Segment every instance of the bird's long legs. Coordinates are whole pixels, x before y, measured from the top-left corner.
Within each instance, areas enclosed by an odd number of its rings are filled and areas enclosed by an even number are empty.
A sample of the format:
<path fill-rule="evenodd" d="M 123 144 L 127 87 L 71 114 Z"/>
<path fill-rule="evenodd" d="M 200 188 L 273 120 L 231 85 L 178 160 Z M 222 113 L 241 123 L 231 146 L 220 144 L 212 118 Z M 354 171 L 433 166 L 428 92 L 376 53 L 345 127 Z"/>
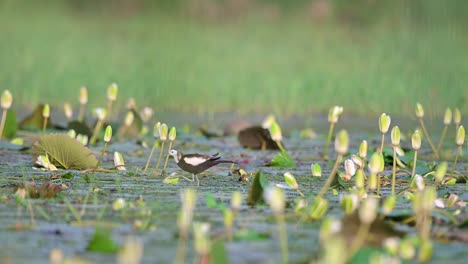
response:
<path fill-rule="evenodd" d="M 193 183 L 194 181 L 195 183 L 195 178 L 197 182 L 197 186 L 199 186 L 199 179 L 197 175 L 193 174 L 192 175 L 192 179 L 186 177 L 182 175 L 172 175 L 174 176 L 170 175 L 165 178 L 181 177 L 188 181 Z"/>

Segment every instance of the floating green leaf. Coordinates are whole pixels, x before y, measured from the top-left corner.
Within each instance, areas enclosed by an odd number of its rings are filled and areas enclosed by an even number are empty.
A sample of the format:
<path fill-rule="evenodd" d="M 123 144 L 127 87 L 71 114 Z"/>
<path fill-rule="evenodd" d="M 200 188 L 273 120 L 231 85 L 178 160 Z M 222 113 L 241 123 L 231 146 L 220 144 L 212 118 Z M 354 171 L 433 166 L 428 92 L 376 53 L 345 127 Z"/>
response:
<path fill-rule="evenodd" d="M 111 229 L 109 229 L 101 227 L 97 227 L 93 236 L 90 241 L 88 245 L 87 250 L 93 252 L 112 253 L 117 252 L 118 248 L 117 244 L 112 240 L 111 235 Z"/>
<path fill-rule="evenodd" d="M 247 203 L 248 205 L 253 206 L 263 197 L 263 192 L 266 187 L 267 187 L 268 183 L 268 182 L 263 173 L 260 169 L 256 174 L 255 173 L 254 179 L 248 194 Z"/>
<path fill-rule="evenodd" d="M 90 150 L 74 139 L 65 134 L 49 134 L 41 137 L 39 141 L 35 142 L 33 146 L 33 162 L 36 162 L 38 156 L 44 155 L 48 155 L 51 163 L 59 167 L 66 169 L 84 169 L 96 166 L 97 160 L 93 153 Z"/>
<path fill-rule="evenodd" d="M 272 160 L 270 164 L 273 167 L 288 168 L 292 168 L 296 167 L 296 163 L 292 159 L 286 151 L 281 151 L 283 152 L 278 153 Z"/>

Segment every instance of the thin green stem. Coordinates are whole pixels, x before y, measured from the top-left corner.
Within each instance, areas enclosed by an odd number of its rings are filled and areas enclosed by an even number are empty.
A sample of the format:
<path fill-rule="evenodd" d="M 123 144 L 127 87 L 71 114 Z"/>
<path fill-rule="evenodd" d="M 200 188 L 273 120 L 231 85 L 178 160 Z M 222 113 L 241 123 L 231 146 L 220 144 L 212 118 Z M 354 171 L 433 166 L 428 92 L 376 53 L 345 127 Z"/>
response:
<path fill-rule="evenodd" d="M 285 218 L 283 213 L 277 213 L 276 216 L 277 221 L 279 230 L 280 241 L 281 245 L 282 259 L 282 263 L 286 263 L 285 264 L 289 263 L 288 245 L 288 241 L 286 229 Z"/>
<path fill-rule="evenodd" d="M 460 146 L 458 146 L 457 150 L 457 154 L 456 154 L 453 166 L 453 171 L 456 171 L 456 166 L 458 161 L 459 155 L 460 155 L 462 151 L 462 147 Z"/>
<path fill-rule="evenodd" d="M 184 264 L 185 262 L 185 255 L 186 239 L 186 235 L 184 235 L 181 233 L 179 237 L 177 249 L 176 254 L 175 264 Z"/>
<path fill-rule="evenodd" d="M 385 135 L 386 134 L 382 133 L 381 140 L 381 145 L 379 151 L 380 154 L 384 153 L 383 152 L 384 143 L 385 139 Z"/>
<path fill-rule="evenodd" d="M 394 145 L 393 150 L 393 161 L 392 178 L 392 184 L 391 191 L 392 195 L 395 195 L 396 176 L 396 148 Z"/>
<path fill-rule="evenodd" d="M 380 196 L 381 180 L 381 176 L 380 173 L 377 173 L 376 178 L 377 176 L 377 196 Z"/>
<path fill-rule="evenodd" d="M 45 134 L 46 126 L 47 128 L 48 119 L 46 116 L 43 121 L 42 134 L 43 136 Z"/>
<path fill-rule="evenodd" d="M 92 136 L 90 140 L 90 144 L 93 145 L 95 144 L 99 133 L 102 128 L 103 122 L 104 121 L 98 120 L 94 129 L 93 135 Z"/>
<path fill-rule="evenodd" d="M 438 152 L 429 135 L 424 123 L 423 118 L 419 118 L 420 123 L 423 131 L 429 143 L 431 148 L 433 151 L 436 158 L 439 159 L 439 157 Z"/>
<path fill-rule="evenodd" d="M 338 154 L 337 158 L 330 174 L 325 184 L 317 196 L 320 197 L 321 197 L 326 193 L 330 186 L 333 181 L 336 174 L 339 163 L 341 163 L 341 161 L 343 157 L 341 154 Z"/>
<path fill-rule="evenodd" d="M 81 104 L 80 107 L 78 119 L 79 122 L 83 122 L 85 110 L 86 104 Z"/>
<path fill-rule="evenodd" d="M 112 104 L 113 104 L 111 100 L 109 100 L 108 103 L 107 108 L 107 112 L 105 120 L 106 121 L 111 119 Z"/>
<path fill-rule="evenodd" d="M 413 162 L 413 166 L 411 175 L 412 179 L 414 178 L 416 170 L 417 156 L 418 152 L 419 151 L 415 150 Z"/>
<path fill-rule="evenodd" d="M 333 132 L 335 123 L 330 123 L 329 130 L 325 147 L 323 157 L 323 159 L 327 160 L 328 158 L 328 150 L 330 145 Z"/>
<path fill-rule="evenodd" d="M 164 149 L 165 143 L 165 141 L 162 141 L 161 147 L 160 150 L 159 155 L 155 169 L 155 170 L 153 174 L 156 175 L 157 175 L 159 169 L 160 163 Z"/>
<path fill-rule="evenodd" d="M 437 152 L 439 152 L 441 147 L 442 147 L 444 139 L 445 139 L 446 134 L 448 127 L 448 125 L 445 125 L 443 131 L 439 142 L 437 148 Z"/>
<path fill-rule="evenodd" d="M 282 141 L 275 141 L 277 144 L 281 152 L 286 152 L 285 148 L 284 147 L 281 142 Z"/>
<path fill-rule="evenodd" d="M 94 173 L 95 169 L 96 171 L 102 161 L 104 154 L 107 148 L 108 143 L 106 141 L 105 143 L 102 150 L 98 161 L 93 171 Z"/>
<path fill-rule="evenodd" d="M 152 157 L 157 144 L 157 138 L 155 141 L 155 143 L 154 143 L 149 156 L 143 171 L 146 172 L 147 170 Z"/>
<path fill-rule="evenodd" d="M 166 157 L 163 168 L 162 173 L 164 175 L 165 175 L 166 169 L 169 159 L 170 156 L 168 155 L 166 155 Z M 171 149 L 173 144 L 173 141 L 171 141 L 169 142 L 168 151 L 172 150 Z"/>
<path fill-rule="evenodd" d="M 4 138 L 3 137 L 3 131 L 5 126 L 7 113 L 8 110 L 7 109 L 3 109 L 1 122 L 0 125 L 0 139 Z"/>

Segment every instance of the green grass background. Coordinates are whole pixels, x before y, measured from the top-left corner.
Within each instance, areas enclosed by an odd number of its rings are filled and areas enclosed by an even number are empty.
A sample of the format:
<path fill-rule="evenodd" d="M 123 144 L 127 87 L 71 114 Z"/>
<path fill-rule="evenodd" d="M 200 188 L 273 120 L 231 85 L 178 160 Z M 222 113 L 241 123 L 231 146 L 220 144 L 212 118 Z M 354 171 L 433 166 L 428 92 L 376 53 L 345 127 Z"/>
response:
<path fill-rule="evenodd" d="M 281 14 L 273 18 L 256 9 L 233 19 L 207 18 L 181 12 L 182 0 L 167 8 L 162 0 L 132 15 L 120 13 L 114 9 L 107 10 L 105 3 L 78 12 L 67 5 L 66 1 L 50 1 L 49 5 L 37 6 L 31 1 L 0 1 L 0 89 L 11 89 L 15 99 L 15 107 L 30 107 L 40 102 L 60 106 L 65 100 L 77 104 L 80 85 L 88 86 L 91 106 L 105 106 L 107 85 L 114 81 L 120 86 L 118 103 L 123 106 L 129 97 L 134 97 L 139 105 L 151 105 L 157 110 L 188 112 L 216 112 L 233 111 L 241 113 L 295 113 L 304 114 L 325 111 L 334 104 L 343 105 L 347 112 L 363 115 L 385 112 L 393 114 L 413 114 L 414 103 L 419 102 L 424 104 L 428 113 L 440 114 L 447 106 L 460 108 L 467 114 L 468 88 L 468 25 L 458 10 L 467 5 L 460 1 L 422 1 L 417 7 L 408 6 L 402 1 L 384 1 L 370 10 L 341 1 L 333 1 L 331 15 L 324 21 L 317 22 L 306 15 L 307 1 L 292 1 L 291 6 L 282 6 L 280 1 L 271 1 L 270 6 L 277 7 Z"/>

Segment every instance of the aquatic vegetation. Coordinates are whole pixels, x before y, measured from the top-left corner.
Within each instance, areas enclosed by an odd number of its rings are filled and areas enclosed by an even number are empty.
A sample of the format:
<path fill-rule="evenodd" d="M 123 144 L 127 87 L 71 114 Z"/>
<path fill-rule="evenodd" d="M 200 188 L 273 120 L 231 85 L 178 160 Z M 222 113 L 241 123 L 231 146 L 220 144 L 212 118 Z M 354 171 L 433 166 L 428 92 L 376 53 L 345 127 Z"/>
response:
<path fill-rule="evenodd" d="M 4 130 L 7 117 L 8 110 L 10 109 L 13 101 L 13 97 L 10 91 L 8 90 L 6 90 L 2 93 L 1 100 L 2 116 L 0 126 L 0 139 L 4 138 L 3 137 L 3 132 Z"/>
<path fill-rule="evenodd" d="M 169 132 L 169 137 L 168 135 L 169 143 L 168 150 L 169 152 L 172 148 L 173 142 L 175 141 L 176 137 L 176 128 L 172 126 Z M 162 174 L 165 175 L 166 171 L 166 169 L 169 159 L 170 156 L 168 154 L 166 157 L 162 171 Z"/>
<path fill-rule="evenodd" d="M 460 125 L 457 130 L 456 139 L 457 151 L 453 165 L 455 171 L 456 169 L 456 167 L 458 159 L 459 156 L 462 155 L 462 147 L 465 141 L 465 131 L 464 127 Z"/>
<path fill-rule="evenodd" d="M 329 130 L 325 147 L 323 155 L 324 159 L 328 159 L 328 151 L 332 136 L 335 125 L 338 121 L 339 117 L 343 112 L 343 107 L 339 106 L 335 106 L 331 108 L 330 109 L 328 114 Z"/>
<path fill-rule="evenodd" d="M 168 128 L 166 124 L 164 122 L 159 128 L 159 137 L 161 144 L 160 150 L 157 162 L 153 173 L 154 175 L 158 175 L 159 168 L 161 160 L 164 151 L 165 145 L 166 140 L 167 142 L 168 134 Z"/>
<path fill-rule="evenodd" d="M 421 136 L 419 130 L 415 130 L 411 137 L 412 149 L 413 147 L 414 152 L 413 169 L 411 175 L 413 177 L 415 176 L 416 168 L 417 157 L 418 152 L 421 147 Z"/>
<path fill-rule="evenodd" d="M 153 128 L 153 136 L 155 140 L 155 141 L 149 155 L 145 166 L 143 170 L 145 172 L 146 172 L 148 168 L 153 155 L 154 151 L 158 145 L 158 140 L 160 136 L 160 128 L 161 124 L 160 122 L 156 122 Z"/>
<path fill-rule="evenodd" d="M 430 137 L 425 125 L 424 120 L 424 110 L 423 106 L 419 103 L 417 103 L 416 106 L 415 112 L 417 117 L 419 121 L 425 137 L 429 143 L 430 146 L 434 154 L 437 159 L 439 158 L 439 155 L 437 150 L 433 142 Z"/>
<path fill-rule="evenodd" d="M 89 142 L 93 146 L 96 142 L 98 138 L 103 125 L 105 121 L 107 116 L 107 112 L 105 109 L 101 108 L 96 108 L 94 113 L 97 118 L 97 121 L 95 126 L 93 132 L 92 136 Z"/>
<path fill-rule="evenodd" d="M 395 194 L 396 176 L 396 161 L 397 159 L 396 154 L 397 150 L 395 150 L 399 147 L 400 143 L 401 136 L 400 135 L 400 130 L 398 126 L 394 126 L 392 129 L 391 134 L 391 140 L 393 148 L 393 159 L 392 178 L 392 187 L 391 191 L 393 196 Z"/>
<path fill-rule="evenodd" d="M 83 122 L 85 114 L 86 108 L 86 106 L 88 102 L 88 93 L 87 88 L 83 86 L 83 87 L 80 88 L 79 100 L 80 106 L 79 112 L 78 119 L 79 122 Z"/>
<path fill-rule="evenodd" d="M 105 130 L 104 137 L 104 144 L 99 158 L 94 169 L 94 171 L 97 169 L 102 161 L 104 154 L 106 151 L 108 145 L 111 140 L 112 136 L 112 128 L 111 126 L 107 126 Z"/>
<path fill-rule="evenodd" d="M 42 113 L 43 119 L 42 132 L 42 136 L 43 134 L 44 136 L 47 125 L 48 120 L 50 116 L 50 108 L 49 104 L 45 104 Z"/>

